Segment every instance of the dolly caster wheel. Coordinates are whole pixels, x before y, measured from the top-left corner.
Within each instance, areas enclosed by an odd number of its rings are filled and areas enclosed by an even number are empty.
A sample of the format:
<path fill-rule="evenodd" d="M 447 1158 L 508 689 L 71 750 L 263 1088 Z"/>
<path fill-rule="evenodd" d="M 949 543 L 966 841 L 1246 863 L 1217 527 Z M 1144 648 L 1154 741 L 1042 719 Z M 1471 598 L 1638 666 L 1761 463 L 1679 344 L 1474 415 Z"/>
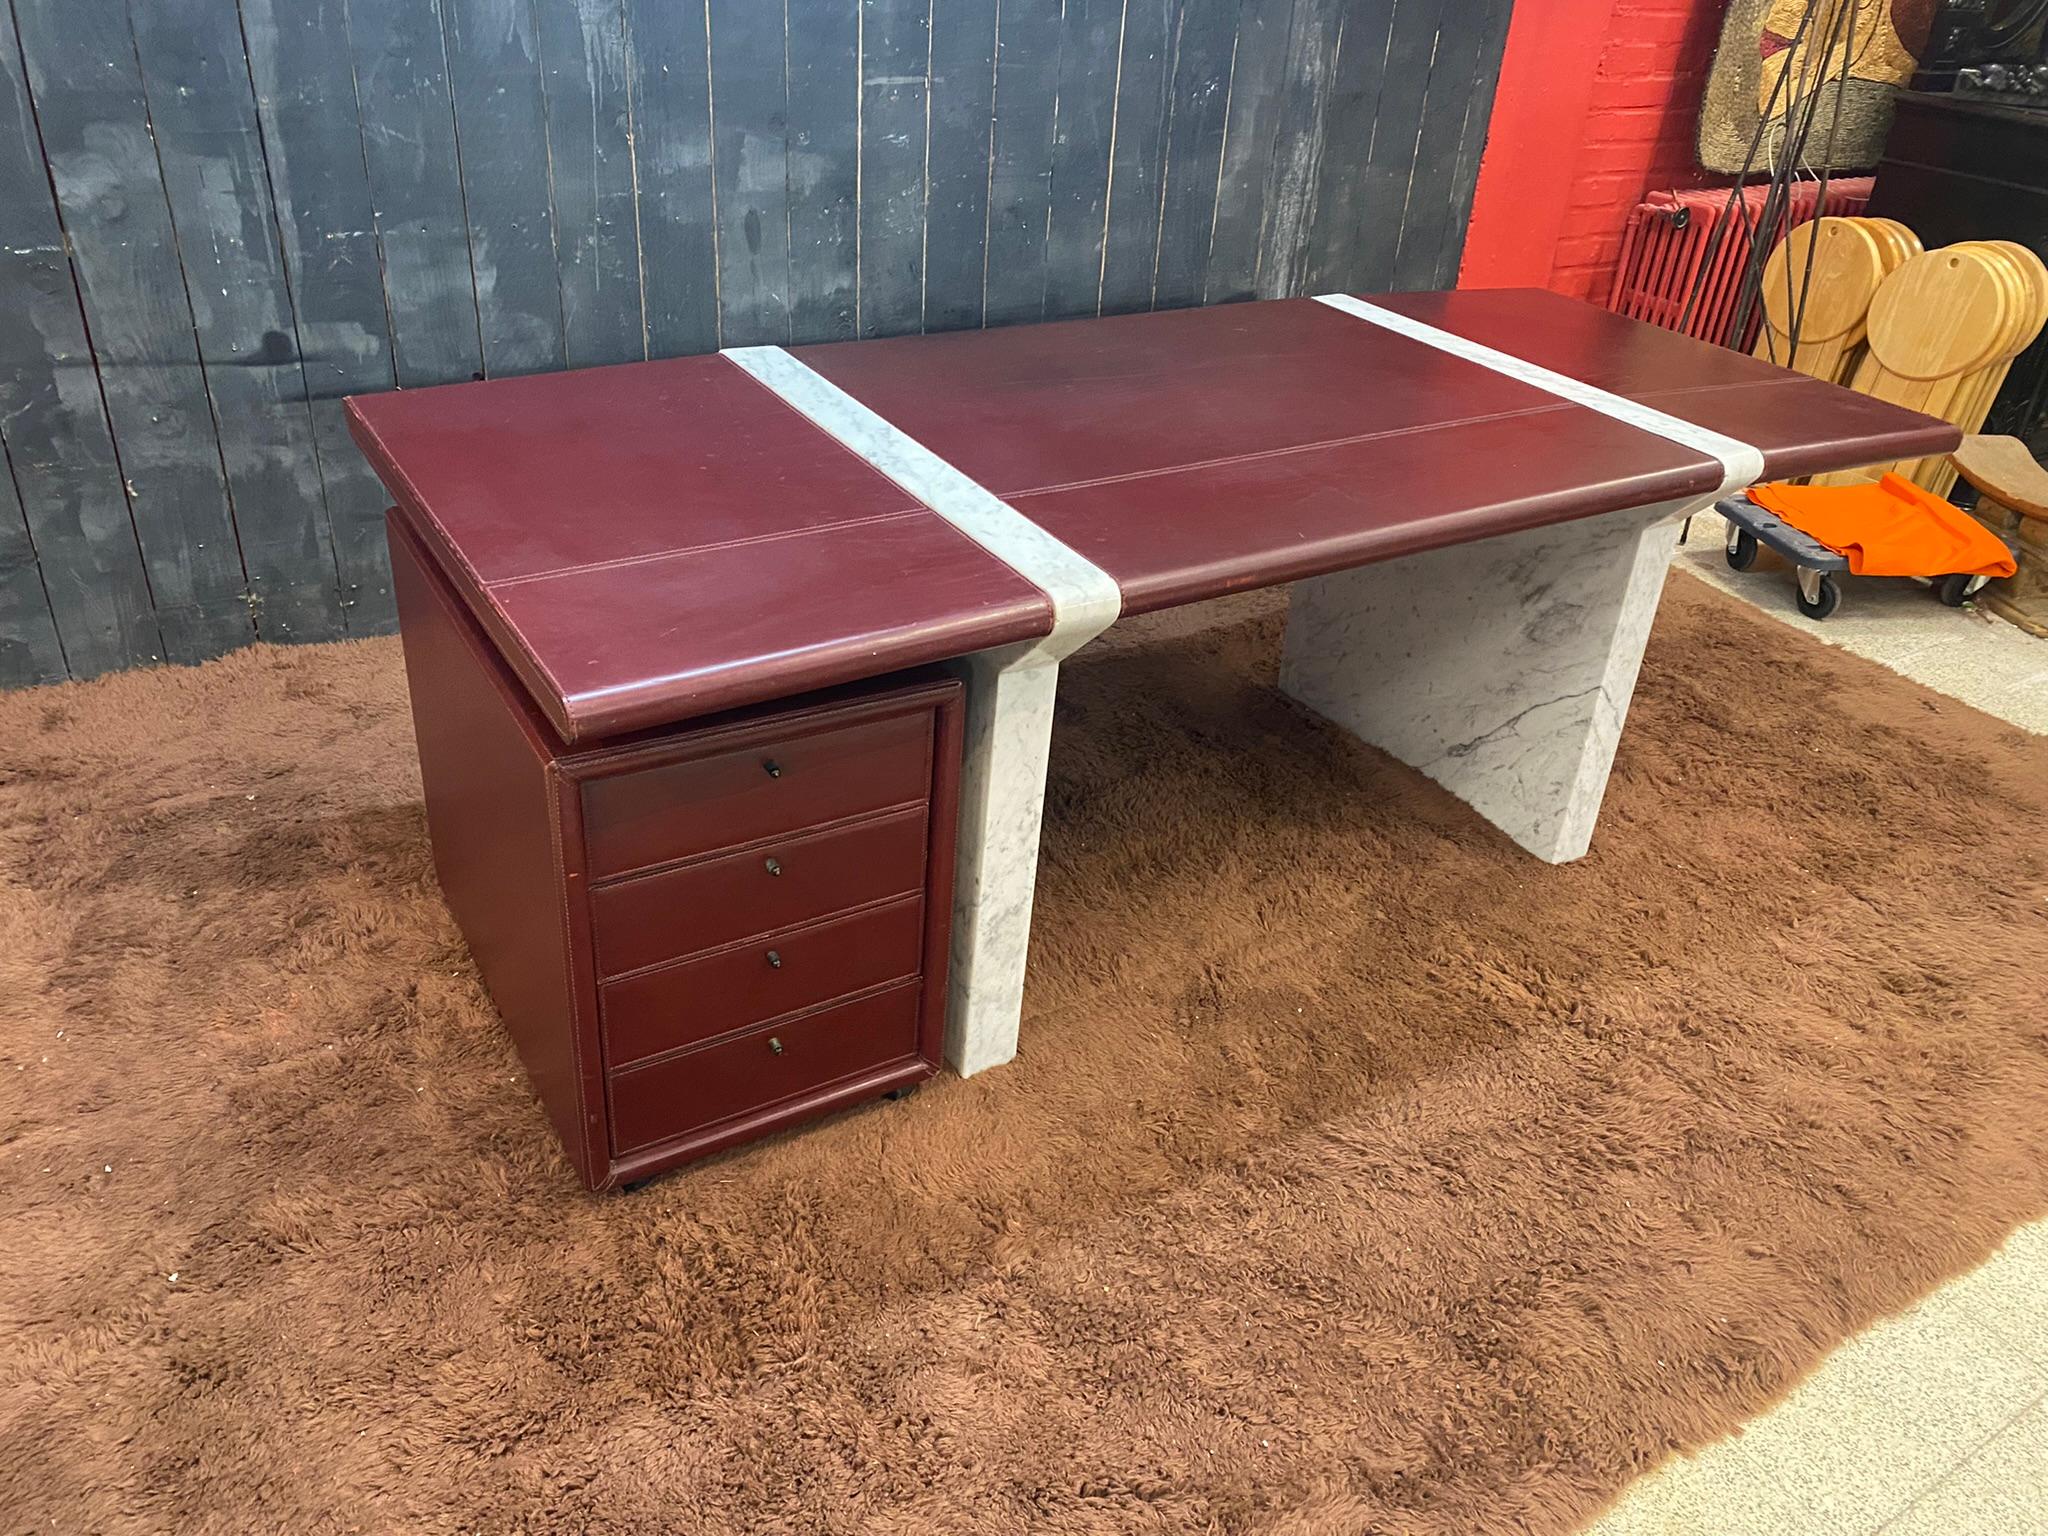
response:
<path fill-rule="evenodd" d="M 882 1097 L 887 1100 L 894 1102 L 904 1100 L 913 1094 L 919 1085 L 915 1084 L 909 1084 L 886 1092 Z"/>
<path fill-rule="evenodd" d="M 1810 571 L 1803 568 L 1798 571 L 1797 605 L 1802 614 L 1817 621 L 1825 619 L 1837 609 L 1840 599 L 1839 585 L 1830 573 Z"/>
<path fill-rule="evenodd" d="M 1973 576 L 1961 573 L 1951 573 L 1939 579 L 1934 588 L 1942 604 L 1951 607 L 1961 607 L 1972 597 L 1975 580 Z"/>
<path fill-rule="evenodd" d="M 655 1181 L 658 1175 L 650 1175 L 649 1177 L 624 1183 L 619 1186 L 621 1195 L 631 1195 L 642 1191 Z"/>
<path fill-rule="evenodd" d="M 1726 549 L 1726 560 L 1729 567 L 1736 571 L 1748 571 L 1754 567 L 1758 553 L 1758 541 L 1752 533 L 1739 529 L 1731 529 L 1730 536 Z"/>

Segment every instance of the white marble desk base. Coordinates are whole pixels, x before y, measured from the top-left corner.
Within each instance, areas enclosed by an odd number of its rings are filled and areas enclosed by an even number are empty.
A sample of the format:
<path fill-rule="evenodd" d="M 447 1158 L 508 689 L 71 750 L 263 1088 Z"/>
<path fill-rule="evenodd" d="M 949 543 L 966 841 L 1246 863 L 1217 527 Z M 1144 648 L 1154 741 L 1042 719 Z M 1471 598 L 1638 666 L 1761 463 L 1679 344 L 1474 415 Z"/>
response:
<path fill-rule="evenodd" d="M 1291 598 L 1280 686 L 1303 704 L 1431 776 L 1537 856 L 1553 863 L 1576 859 L 1587 849 L 1681 520 L 1714 500 L 1707 495 L 1452 547 L 1297 583 Z M 1011 1060 L 1017 1047 L 1059 659 L 1042 645 L 981 654 L 964 661 L 969 693 L 946 1059 L 963 1077 Z"/>
<path fill-rule="evenodd" d="M 949 967 L 949 1003 L 944 1048 L 945 1061 L 962 1077 L 1011 1060 L 1016 1053 L 1060 658 L 1038 645 L 982 653 L 965 660 L 967 695 L 954 922 Z"/>
<path fill-rule="evenodd" d="M 1366 742 L 1412 765 L 1471 805 L 1527 851 L 1551 863 L 1569 862 L 1587 851 L 1682 518 L 1711 504 L 1709 497 L 1630 510 L 1447 548 L 1297 583 L 1292 593 L 1279 683 L 1285 692 Z"/>

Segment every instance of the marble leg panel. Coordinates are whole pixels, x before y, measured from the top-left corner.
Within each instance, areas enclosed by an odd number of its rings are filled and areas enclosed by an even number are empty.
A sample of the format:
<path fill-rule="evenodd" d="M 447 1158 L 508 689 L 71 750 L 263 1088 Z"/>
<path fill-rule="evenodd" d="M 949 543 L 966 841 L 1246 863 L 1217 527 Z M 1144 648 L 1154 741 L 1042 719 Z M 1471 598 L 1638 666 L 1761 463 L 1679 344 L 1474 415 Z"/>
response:
<path fill-rule="evenodd" d="M 1579 858 L 1588 847 L 1681 519 L 1711 503 L 1709 497 L 1630 510 L 1452 547 L 1300 582 L 1293 589 L 1280 678 L 1282 690 L 1355 735 L 1414 766 L 1464 800 L 1528 851 L 1554 864 Z"/>
<path fill-rule="evenodd" d="M 948 1065 L 964 1076 L 1010 1061 L 1017 1049 L 1059 661 L 1037 646 L 982 653 L 968 659 L 968 697 L 945 1054 Z"/>

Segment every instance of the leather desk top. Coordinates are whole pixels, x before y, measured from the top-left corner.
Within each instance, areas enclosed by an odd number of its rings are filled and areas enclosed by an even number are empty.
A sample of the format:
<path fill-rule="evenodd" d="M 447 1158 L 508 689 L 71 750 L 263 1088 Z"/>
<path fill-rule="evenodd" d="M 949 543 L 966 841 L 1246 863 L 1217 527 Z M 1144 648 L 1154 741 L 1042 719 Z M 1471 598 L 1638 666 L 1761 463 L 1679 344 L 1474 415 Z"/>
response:
<path fill-rule="evenodd" d="M 350 400 L 351 429 L 398 504 L 566 741 L 599 739 L 1048 634 L 1054 617 L 1049 597 L 725 359 L 711 356 L 398 392 Z M 1112 575 L 1133 613 L 1522 529 L 1716 490 L 1723 467 L 1704 454 L 1305 298 L 793 349 L 792 354 Z M 1757 446 L 1773 478 L 1949 450 L 1959 438 L 1948 425 L 1545 292 L 1483 291 L 1375 297 L 1372 302 Z"/>

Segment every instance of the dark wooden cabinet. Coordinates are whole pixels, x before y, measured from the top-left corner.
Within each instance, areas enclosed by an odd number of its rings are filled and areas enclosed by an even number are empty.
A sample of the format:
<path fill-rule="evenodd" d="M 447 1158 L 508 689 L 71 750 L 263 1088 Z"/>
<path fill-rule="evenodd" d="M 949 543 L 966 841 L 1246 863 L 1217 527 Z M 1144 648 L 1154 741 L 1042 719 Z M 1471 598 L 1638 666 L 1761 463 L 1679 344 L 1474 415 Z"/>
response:
<path fill-rule="evenodd" d="M 390 526 L 395 583 L 436 869 L 448 901 L 568 1153 L 589 1188 L 614 1186 L 922 1080 L 937 1069 L 943 1029 L 961 738 L 962 684 L 941 672 L 915 674 L 589 747 L 566 747 L 419 544 L 396 516 Z"/>
<path fill-rule="evenodd" d="M 1907 92 L 1900 95 L 1868 209 L 1871 215 L 1898 219 L 1913 229 L 1929 249 L 1966 240 L 2001 239 L 2021 242 L 2048 261 L 2048 110 L 2008 106 L 1950 95 Z M 2038 454 L 2048 453 L 2048 337 L 2042 337 L 2016 360 L 1986 422 L 1985 431 L 2019 436 Z"/>

